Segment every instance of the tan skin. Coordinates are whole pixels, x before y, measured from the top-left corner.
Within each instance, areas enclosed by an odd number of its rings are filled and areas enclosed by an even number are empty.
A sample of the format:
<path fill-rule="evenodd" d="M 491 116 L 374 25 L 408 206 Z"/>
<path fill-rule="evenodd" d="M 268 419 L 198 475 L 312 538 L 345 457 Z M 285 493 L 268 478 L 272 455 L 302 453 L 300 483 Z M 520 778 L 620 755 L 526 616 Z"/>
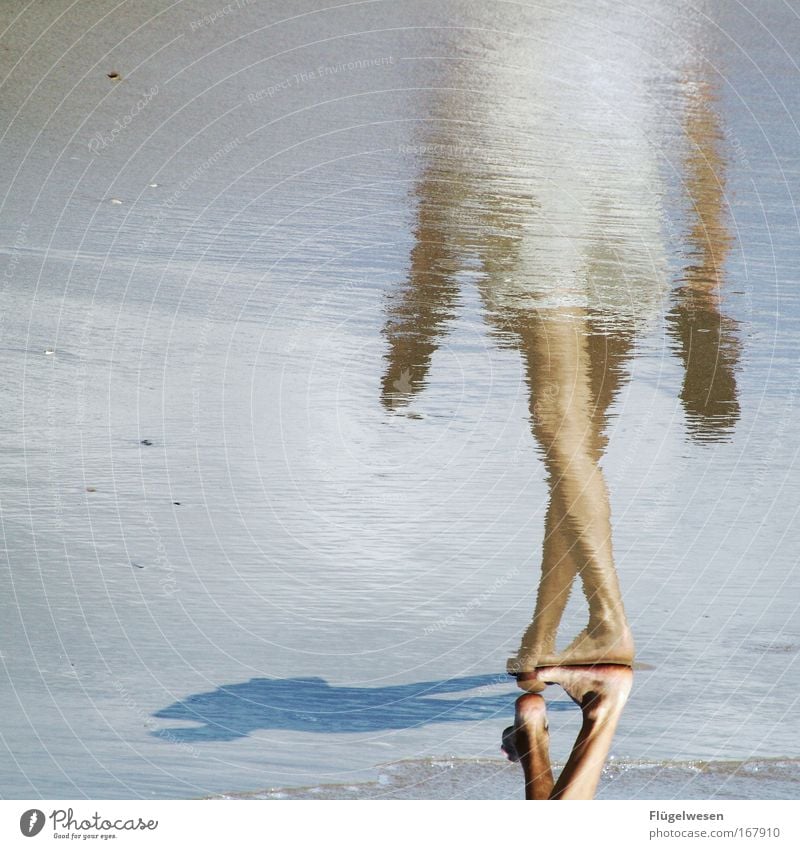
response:
<path fill-rule="evenodd" d="M 550 492 L 540 583 L 533 620 L 510 667 L 527 693 L 517 701 L 515 725 L 506 741 L 508 753 L 523 766 L 527 799 L 592 798 L 632 681 L 633 641 L 626 621 L 613 558 L 608 493 L 599 464 L 605 445 L 604 428 L 607 410 L 624 376 L 623 366 L 632 346 L 632 332 L 609 336 L 593 326 L 592 318 L 579 309 L 557 311 L 519 312 L 493 318 L 524 356 L 530 399 L 532 431 L 543 452 Z M 455 293 L 451 279 L 430 269 L 442 268 L 458 253 L 436 229 L 438 204 L 421 204 L 419 238 L 412 256 L 412 286 L 406 289 L 386 328 L 390 343 L 383 399 L 389 409 L 404 405 L 427 373 L 439 330 L 452 309 Z M 550 683 L 558 684 L 580 705 L 584 720 L 569 759 L 557 782 L 552 779 L 544 700 L 537 692 Z M 573 583 L 580 577 L 590 613 L 587 627 L 564 652 L 555 652 L 556 633 Z M 514 255 L 507 245 L 485 244 L 485 251 L 507 258 Z M 427 186 L 428 193 L 443 188 Z"/>
<path fill-rule="evenodd" d="M 543 451 L 550 492 L 546 524 L 541 577 L 534 616 L 509 667 L 526 693 L 517 700 L 514 726 L 506 736 L 506 752 L 523 766 L 526 799 L 592 799 L 632 684 L 633 641 L 625 616 L 613 558 L 608 494 L 599 463 L 604 447 L 603 429 L 607 408 L 617 391 L 621 377 L 620 361 L 629 351 L 630 339 L 597 334 L 582 311 L 572 310 L 516 322 L 532 388 L 532 428 Z M 582 709 L 582 724 L 569 758 L 555 783 L 550 765 L 545 701 L 538 693 L 548 684 L 558 684 Z M 571 586 L 580 577 L 589 610 L 589 624 L 563 652 L 555 652 L 556 635 Z M 544 393 L 534 381 L 568 389 Z"/>
<path fill-rule="evenodd" d="M 523 766 L 526 799 L 592 799 L 633 681 L 634 642 L 626 619 L 613 557 L 608 492 L 599 462 L 604 452 L 608 409 L 623 382 L 635 340 L 636 327 L 618 321 L 610 333 L 603 316 L 578 307 L 493 310 L 492 288 L 505 278 L 527 274 L 521 245 L 523 231 L 537 230 L 535 199 L 487 197 L 479 175 L 450 161 L 442 166 L 433 161 L 417 184 L 417 223 L 407 283 L 391 302 L 384 332 L 388 345 L 381 397 L 386 409 L 399 410 L 424 386 L 432 357 L 458 304 L 457 268 L 469 257 L 483 269 L 479 288 L 490 324 L 522 354 L 530 400 L 531 427 L 547 470 L 549 493 L 540 581 L 534 615 L 508 668 L 525 692 L 516 702 L 515 723 L 504 735 L 503 749 Z M 693 151 L 687 163 L 686 183 L 696 214 L 688 239 L 696 264 L 688 268 L 666 320 L 686 370 L 682 399 L 692 434 L 703 439 L 728 432 L 738 415 L 734 374 L 739 352 L 735 323 L 720 312 L 721 265 L 731 243 L 724 222 L 723 164 L 718 148 L 719 133 L 709 91 L 702 86 L 693 89 L 685 129 Z M 549 683 L 559 685 L 581 708 L 582 724 L 568 760 L 556 781 L 551 770 L 545 701 L 540 694 Z M 572 587 L 579 579 L 588 603 L 588 625 L 565 650 L 556 650 L 556 634 Z M 591 283 L 593 257 L 586 256 L 586 274 Z M 446 149 L 447 138 L 433 140 Z M 471 216 L 454 214 L 469 209 Z"/>
<path fill-rule="evenodd" d="M 532 689 L 543 688 L 548 684 L 559 684 L 582 710 L 582 725 L 568 760 L 555 783 L 550 762 L 545 700 L 537 693 L 527 693 L 517 699 L 514 726 L 507 730 L 504 740 L 504 749 L 511 760 L 520 761 L 524 771 L 526 800 L 571 800 L 593 798 L 621 715 L 632 686 L 632 668 L 621 665 L 596 665 L 592 666 L 542 667 L 527 675 L 521 686 Z"/>
<path fill-rule="evenodd" d="M 579 329 L 587 346 L 550 323 L 547 344 L 523 343 L 531 378 L 535 374 L 571 386 L 570 401 L 559 410 L 547 399 L 531 408 L 534 433 L 546 452 L 552 492 L 546 522 L 542 572 L 536 610 L 516 658 L 510 659 L 509 668 L 526 694 L 517 699 L 514 725 L 504 733 L 503 750 L 524 768 L 526 800 L 593 798 L 620 717 L 632 685 L 633 642 L 622 609 L 610 554 L 610 527 L 605 531 L 606 498 L 598 463 L 604 447 L 602 432 L 608 404 L 618 388 L 619 370 L 614 361 L 625 355 L 626 340 L 606 340 L 606 356 L 592 352 L 594 337 L 586 323 Z M 687 114 L 686 131 L 691 144 L 686 177 L 696 215 L 689 236 L 697 261 L 688 270 L 667 318 L 670 333 L 676 338 L 686 372 L 681 396 L 692 433 L 701 439 L 729 429 L 739 416 L 734 371 L 740 350 L 735 321 L 720 313 L 721 264 L 732 243 L 725 224 L 723 183 L 724 166 L 716 140 L 719 134 L 708 86 L 700 86 Z M 538 693 L 548 684 L 559 684 L 582 709 L 583 723 L 571 754 L 556 783 L 550 766 L 545 701 Z M 555 654 L 555 634 L 575 575 L 581 575 L 590 610 L 590 625 L 563 653 Z M 581 496 L 592 493 L 594 509 L 581 512 Z M 601 388 L 593 378 L 599 365 L 605 378 Z"/>

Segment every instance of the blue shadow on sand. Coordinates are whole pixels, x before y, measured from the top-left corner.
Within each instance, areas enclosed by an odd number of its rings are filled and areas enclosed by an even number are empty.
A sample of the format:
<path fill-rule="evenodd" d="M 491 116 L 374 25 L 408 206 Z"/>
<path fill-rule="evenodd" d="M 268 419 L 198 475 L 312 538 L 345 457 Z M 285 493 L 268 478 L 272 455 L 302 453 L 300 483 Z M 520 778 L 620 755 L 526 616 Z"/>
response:
<path fill-rule="evenodd" d="M 153 714 L 156 718 L 195 722 L 199 727 L 163 729 L 153 732 L 154 736 L 177 742 L 227 741 L 245 737 L 256 730 L 275 729 L 322 733 L 360 733 L 396 729 L 406 729 L 436 723 L 477 721 L 501 717 L 512 721 L 516 691 L 490 695 L 470 695 L 468 691 L 510 681 L 498 675 L 481 675 L 444 680 L 380 687 L 358 687 L 332 686 L 319 677 L 280 679 L 255 678 L 243 683 L 223 686 L 214 691 L 192 695 Z M 557 710 L 573 707 L 570 702 L 551 702 L 548 707 Z"/>

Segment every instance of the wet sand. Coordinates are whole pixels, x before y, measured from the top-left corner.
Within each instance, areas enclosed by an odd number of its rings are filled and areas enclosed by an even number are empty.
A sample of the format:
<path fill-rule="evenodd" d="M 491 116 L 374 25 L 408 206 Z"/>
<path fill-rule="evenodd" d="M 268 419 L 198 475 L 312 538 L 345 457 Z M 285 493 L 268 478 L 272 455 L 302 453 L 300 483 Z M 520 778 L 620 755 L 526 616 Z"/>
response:
<path fill-rule="evenodd" d="M 646 763 L 613 761 L 605 768 L 598 799 L 730 799 L 745 800 L 796 798 L 798 789 L 797 761 L 791 760 L 768 761 L 680 762 Z M 429 759 L 383 765 L 375 782 L 355 784 L 320 785 L 303 788 L 270 789 L 253 794 L 226 795 L 221 798 L 274 800 L 295 799 L 502 799 L 512 800 L 520 798 L 519 766 L 492 760 Z"/>
<path fill-rule="evenodd" d="M 707 18 L 686 5 L 572 6 L 569 19 L 552 7 L 384 2 L 327 9 L 320 4 L 240 3 L 225 15 L 207 0 L 185 8 L 145 2 L 110 11 L 105 4 L 0 5 L 3 122 L 0 281 L 4 373 L 0 489 L 1 795 L 6 798 L 179 798 L 283 788 L 380 782 L 382 763 L 399 762 L 405 794 L 502 796 L 522 779 L 502 766 L 498 746 L 518 692 L 504 671 L 534 613 L 549 495 L 547 465 L 532 432 L 531 349 L 513 315 L 533 310 L 582 310 L 596 320 L 594 335 L 618 341 L 618 378 L 604 414 L 601 468 L 608 494 L 616 572 L 641 663 L 612 751 L 616 762 L 644 765 L 656 795 L 794 798 L 797 784 L 787 773 L 693 773 L 686 763 L 793 763 L 800 755 L 796 708 L 800 475 L 794 435 L 800 370 L 796 161 L 800 88 L 791 56 L 800 25 L 784 7 L 718 8 Z M 565 759 L 579 717 L 554 693 L 551 728 L 555 761 Z M 574 591 L 561 621 L 564 645 L 586 624 L 585 600 Z M 643 795 L 632 768 L 601 784 L 600 794 Z M 441 789 L 429 759 L 445 759 L 462 778 Z"/>

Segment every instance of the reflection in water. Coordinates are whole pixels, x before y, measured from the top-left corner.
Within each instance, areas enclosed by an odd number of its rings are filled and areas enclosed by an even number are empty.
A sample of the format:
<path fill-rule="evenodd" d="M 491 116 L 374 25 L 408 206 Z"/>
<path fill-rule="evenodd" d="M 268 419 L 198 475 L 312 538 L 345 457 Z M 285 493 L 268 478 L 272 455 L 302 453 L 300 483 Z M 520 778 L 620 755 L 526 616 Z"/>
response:
<path fill-rule="evenodd" d="M 457 121 L 444 122 L 454 135 L 434 137 L 422 147 L 423 169 L 415 190 L 416 229 L 407 282 L 388 309 L 385 331 L 388 346 L 381 398 L 387 409 L 401 409 L 424 387 L 433 357 L 467 279 L 476 281 L 493 334 L 522 354 L 529 393 L 532 430 L 547 470 L 549 491 L 540 582 L 534 615 L 508 668 L 527 693 L 518 699 L 515 724 L 504 736 L 504 750 L 524 765 L 527 798 L 591 798 L 631 685 L 634 651 L 613 559 L 609 499 L 600 461 L 605 448 L 608 411 L 623 381 L 639 330 L 661 316 L 668 282 L 661 224 L 659 172 L 653 145 L 652 106 L 636 87 L 615 93 L 626 102 L 625 122 L 612 111 L 607 98 L 587 95 L 579 75 L 554 110 L 530 106 L 531 114 L 505 113 L 499 90 L 508 83 L 501 71 L 486 80 L 485 109 L 508 134 L 504 146 L 482 138 L 468 149 Z M 739 351 L 735 324 L 720 313 L 721 265 L 731 242 L 724 223 L 720 133 L 708 83 L 688 83 L 686 183 L 696 218 L 687 238 L 695 263 L 687 270 L 667 319 L 686 371 L 681 396 L 692 434 L 707 440 L 725 438 L 737 416 L 734 373 Z M 584 723 L 558 783 L 550 770 L 544 699 L 537 692 L 556 682 L 582 707 Z M 555 639 L 573 584 L 579 578 L 588 606 L 588 625 L 559 652 Z M 445 115 L 460 104 L 439 104 Z"/>
<path fill-rule="evenodd" d="M 429 370 L 431 358 L 436 349 L 446 321 L 452 318 L 459 294 L 459 286 L 454 275 L 458 269 L 459 245 L 442 237 L 446 225 L 441 216 L 449 209 L 445 203 L 425 201 L 436 197 L 439 182 L 432 176 L 428 184 L 424 178 L 418 189 L 420 200 L 409 274 L 409 284 L 389 311 L 390 317 L 386 333 L 389 341 L 388 366 L 382 381 L 382 399 L 388 407 L 404 405 L 414 391 L 424 385 Z"/>
<path fill-rule="evenodd" d="M 548 475 L 549 497 L 546 519 L 541 577 L 533 621 L 524 635 L 518 655 L 509 664 L 509 671 L 519 673 L 539 667 L 565 664 L 612 663 L 630 664 L 633 659 L 633 646 L 624 611 L 612 554 L 609 497 L 599 462 L 603 452 L 605 413 L 620 380 L 620 361 L 630 347 L 630 337 L 594 333 L 586 314 L 573 310 L 529 321 L 520 336 L 531 392 L 531 417 L 534 434 L 542 450 Z M 563 652 L 556 652 L 556 635 L 574 580 L 579 575 L 588 604 L 589 624 Z"/>
<path fill-rule="evenodd" d="M 667 316 L 670 332 L 676 342 L 684 367 L 684 379 L 681 396 L 691 434 L 700 440 L 715 440 L 735 425 L 739 414 L 734 371 L 741 353 L 737 322 L 720 312 L 720 286 L 722 282 L 724 262 L 732 241 L 726 226 L 724 208 L 724 163 L 721 155 L 719 117 L 712 107 L 713 93 L 705 80 L 691 88 L 686 130 L 690 145 L 686 178 L 695 218 L 689 236 L 694 262 L 685 271 L 685 279 L 675 293 L 675 304 Z"/>

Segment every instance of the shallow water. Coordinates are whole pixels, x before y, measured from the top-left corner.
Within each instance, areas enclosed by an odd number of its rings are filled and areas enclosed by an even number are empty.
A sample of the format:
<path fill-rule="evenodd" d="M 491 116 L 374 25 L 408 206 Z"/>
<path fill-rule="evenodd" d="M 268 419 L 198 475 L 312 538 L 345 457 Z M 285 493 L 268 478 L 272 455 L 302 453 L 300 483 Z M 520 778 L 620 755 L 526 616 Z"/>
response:
<path fill-rule="evenodd" d="M 797 761 L 785 760 L 764 761 L 686 762 L 674 761 L 654 763 L 612 761 L 604 770 L 597 799 L 795 799 L 798 791 Z M 223 798 L 251 798 L 267 800 L 306 799 L 520 799 L 521 791 L 518 766 L 492 760 L 431 759 L 421 761 L 409 761 L 382 765 L 374 782 L 319 785 L 301 788 L 272 789 L 253 794 L 227 795 Z"/>
<path fill-rule="evenodd" d="M 169 9 L 147 2 L 120 9 L 55 2 L 31 11 L 0 3 L 3 75 L 2 328 L 2 652 L 0 793 L 5 797 L 176 797 L 381 780 L 381 764 L 408 760 L 404 787 L 422 781 L 427 795 L 511 794 L 517 773 L 473 759 L 495 758 L 517 692 L 503 673 L 534 613 L 549 495 L 545 452 L 531 430 L 537 401 L 549 398 L 528 316 L 544 317 L 550 338 L 591 338 L 603 376 L 597 433 L 613 528 L 614 563 L 641 664 L 612 750 L 618 761 L 657 771 L 659 794 L 795 796 L 793 779 L 685 778 L 686 762 L 781 763 L 800 757 L 797 722 L 799 495 L 796 425 L 800 315 L 796 208 L 799 20 L 786 5 L 588 4 L 367 3 L 327 10 L 321 3 L 245 5 L 210 24 L 211 2 Z M 561 693 L 550 693 L 554 759 L 566 757 L 579 715 Z M 461 789 L 430 789 L 428 758 L 454 759 Z M 562 646 L 586 623 L 585 601 L 574 592 L 564 616 Z M 600 793 L 647 794 L 626 772 Z"/>

